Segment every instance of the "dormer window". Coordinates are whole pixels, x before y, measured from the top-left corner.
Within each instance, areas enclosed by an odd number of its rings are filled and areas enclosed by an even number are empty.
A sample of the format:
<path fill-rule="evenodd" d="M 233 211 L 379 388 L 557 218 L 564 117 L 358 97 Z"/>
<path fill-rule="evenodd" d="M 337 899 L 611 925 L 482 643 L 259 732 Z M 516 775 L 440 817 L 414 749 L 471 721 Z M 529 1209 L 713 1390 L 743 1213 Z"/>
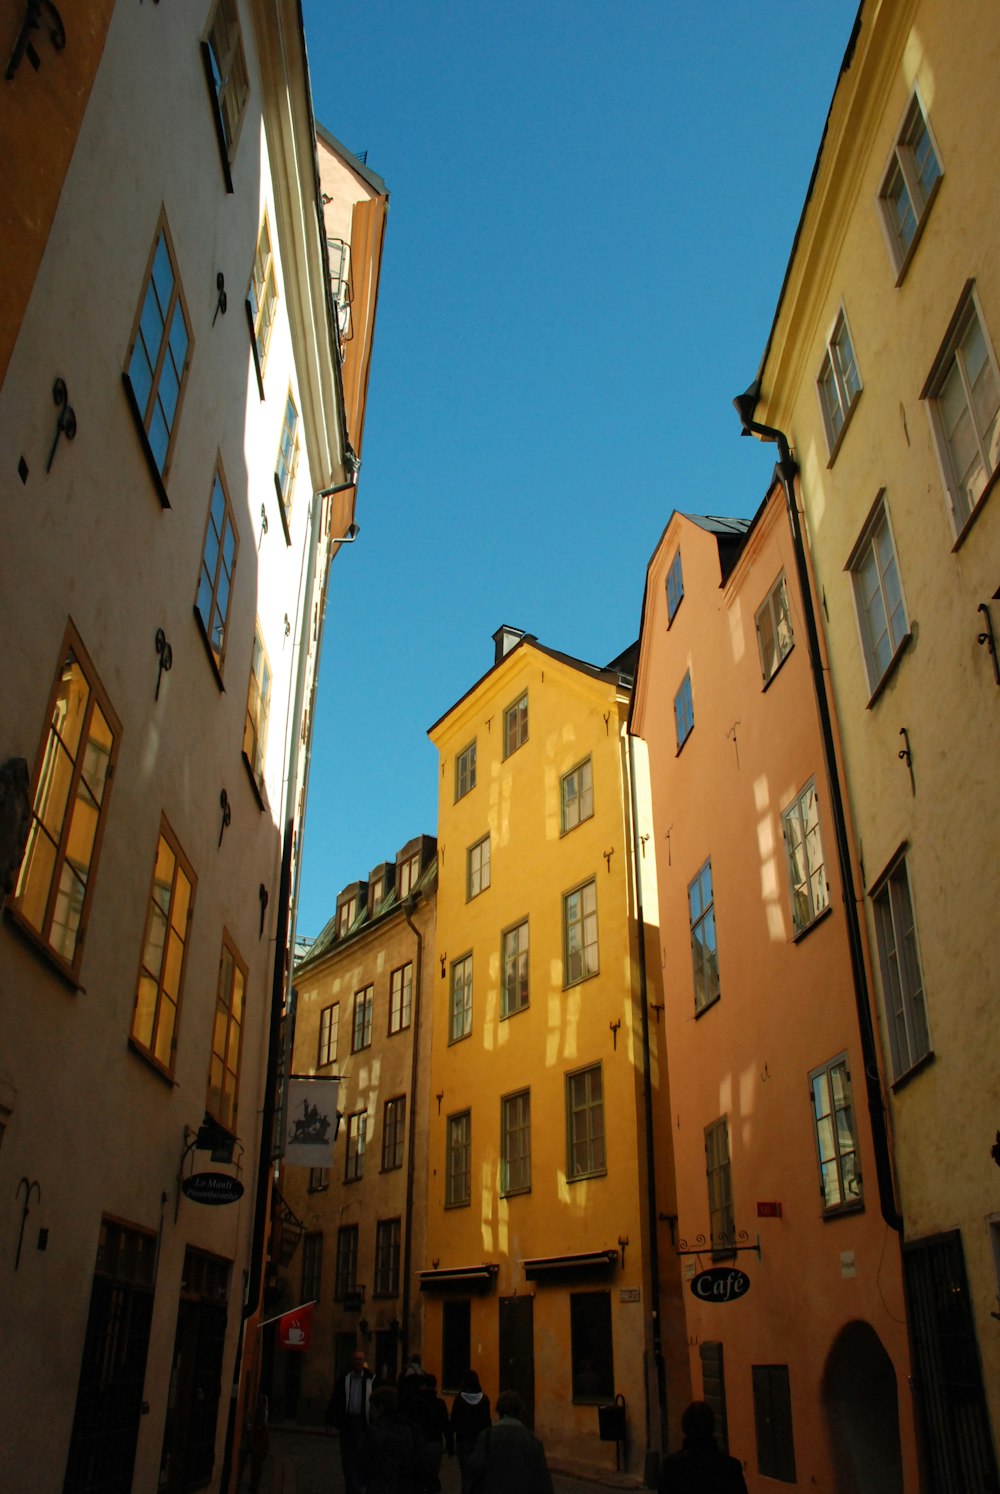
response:
<path fill-rule="evenodd" d="M 336 938 L 343 938 L 352 925 L 357 915 L 357 895 L 352 895 L 338 905 L 336 920 Z"/>
<path fill-rule="evenodd" d="M 420 856 L 419 851 L 414 853 L 401 862 L 398 869 L 399 889 L 399 897 L 403 900 L 413 889 L 420 876 Z"/>

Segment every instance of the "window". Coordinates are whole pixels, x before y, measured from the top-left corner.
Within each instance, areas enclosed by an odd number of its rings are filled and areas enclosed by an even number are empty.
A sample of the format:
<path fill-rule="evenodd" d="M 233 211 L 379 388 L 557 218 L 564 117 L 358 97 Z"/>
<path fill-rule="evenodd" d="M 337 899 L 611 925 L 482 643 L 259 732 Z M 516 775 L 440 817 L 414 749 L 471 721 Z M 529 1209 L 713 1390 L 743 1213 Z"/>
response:
<path fill-rule="evenodd" d="M 303 1236 L 302 1276 L 301 1281 L 301 1302 L 305 1304 L 319 1300 L 322 1268 L 323 1240 L 323 1232 L 310 1232 Z"/>
<path fill-rule="evenodd" d="M 572 1401 L 589 1403 L 613 1401 L 615 1389 L 611 1301 L 610 1293 L 606 1291 L 570 1293 Z"/>
<path fill-rule="evenodd" d="M 238 544 L 233 514 L 221 467 L 216 467 L 202 556 L 195 609 L 218 673 L 222 674 L 233 579 Z"/>
<path fill-rule="evenodd" d="M 508 757 L 526 742 L 528 737 L 528 697 L 526 691 L 520 698 L 504 710 L 504 758 Z"/>
<path fill-rule="evenodd" d="M 563 897 L 563 917 L 565 976 L 565 984 L 569 985 L 598 973 L 598 928 L 596 906 L 596 883 L 592 880 Z"/>
<path fill-rule="evenodd" d="M 985 330 L 971 285 L 962 299 L 954 324 L 922 395 L 929 400 L 956 531 L 960 532 L 981 500 L 998 463 L 1000 449 L 1000 385 L 994 353 Z"/>
<path fill-rule="evenodd" d="M 560 793 L 561 833 L 565 833 L 594 814 L 593 801 L 592 761 L 588 758 L 561 778 Z"/>
<path fill-rule="evenodd" d="M 695 1011 L 700 1013 L 720 997 L 720 986 L 711 866 L 709 859 L 688 887 L 689 911 L 694 980 Z"/>
<path fill-rule="evenodd" d="M 802 932 L 828 907 L 829 899 L 823 856 L 815 781 L 811 780 L 781 817 L 789 874 L 792 904 L 793 925 L 796 933 Z"/>
<path fill-rule="evenodd" d="M 309 1193 L 324 1191 L 329 1187 L 329 1169 L 325 1168 L 311 1167 L 309 1171 L 309 1178 L 307 1188 Z"/>
<path fill-rule="evenodd" d="M 342 1226 L 338 1229 L 335 1281 L 335 1298 L 340 1299 L 355 1293 L 357 1285 L 358 1225 Z"/>
<path fill-rule="evenodd" d="M 355 993 L 351 1052 L 357 1052 L 371 1045 L 371 1040 L 373 1013 L 373 996 L 374 988 L 371 984 Z"/>
<path fill-rule="evenodd" d="M 246 306 L 252 337 L 258 380 L 262 379 L 266 357 L 274 322 L 277 293 L 274 261 L 268 220 L 266 212 L 260 228 L 250 281 Z"/>
<path fill-rule="evenodd" d="M 735 1229 L 732 1199 L 732 1187 L 727 1118 L 723 1117 L 706 1127 L 704 1132 L 710 1225 L 710 1238 L 713 1251 L 720 1254 L 730 1251 L 735 1244 Z"/>
<path fill-rule="evenodd" d="M 841 310 L 837 318 L 826 352 L 817 381 L 831 458 L 835 453 L 848 418 L 852 412 L 862 387 L 845 313 Z"/>
<path fill-rule="evenodd" d="M 393 1297 L 399 1295 L 400 1271 L 400 1218 L 378 1221 L 376 1231 L 374 1296 Z"/>
<path fill-rule="evenodd" d="M 348 933 L 357 916 L 358 900 L 355 894 L 342 900 L 337 907 L 335 931 L 337 938 L 341 938 Z"/>
<path fill-rule="evenodd" d="M 447 1136 L 445 1195 L 445 1207 L 467 1206 L 471 1200 L 471 1112 L 467 1110 L 447 1118 Z"/>
<path fill-rule="evenodd" d="M 853 585 L 856 608 L 870 691 L 874 692 L 909 633 L 909 626 L 901 588 L 897 558 L 884 495 L 880 494 L 875 507 L 848 563 Z"/>
<path fill-rule="evenodd" d="M 271 693 L 271 670 L 258 623 L 255 629 L 243 745 L 243 755 L 250 769 L 253 780 L 259 791 L 263 792 L 263 767 Z"/>
<path fill-rule="evenodd" d="M 453 1042 L 469 1035 L 472 1029 L 472 958 L 471 954 L 453 962 L 451 969 L 451 997 L 450 1008 L 449 1041 Z"/>
<path fill-rule="evenodd" d="M 783 572 L 772 587 L 756 616 L 756 630 L 763 677 L 765 683 L 770 680 L 792 647 L 794 641 L 791 623 L 786 579 Z"/>
<path fill-rule="evenodd" d="M 527 1007 L 529 999 L 529 960 L 528 921 L 524 920 L 519 925 L 503 934 L 502 947 L 503 983 L 501 1005 L 501 1018 L 507 1017 Z"/>
<path fill-rule="evenodd" d="M 921 966 L 906 858 L 901 856 L 873 894 L 873 907 L 894 1074 L 898 1079 L 931 1052 Z"/>
<path fill-rule="evenodd" d="M 490 886 L 490 837 L 488 835 L 467 850 L 467 872 L 466 897 L 469 901 Z"/>
<path fill-rule="evenodd" d="M 363 1177 L 366 1142 L 367 1118 L 365 1112 L 351 1114 L 348 1118 L 346 1152 L 345 1181 L 359 1180 Z"/>
<path fill-rule="evenodd" d="M 215 106 L 215 118 L 228 191 L 233 190 L 229 167 L 234 156 L 249 92 L 249 84 L 237 10 L 236 0 L 217 0 L 210 21 L 206 40 L 203 44 L 206 72 Z"/>
<path fill-rule="evenodd" d="M 390 996 L 389 1031 L 390 1035 L 409 1027 L 411 1022 L 413 963 L 408 963 L 392 972 L 390 980 Z"/>
<path fill-rule="evenodd" d="M 526 1090 L 501 1099 L 501 1194 L 506 1195 L 529 1191 L 531 1186 L 530 1107 L 530 1091 Z"/>
<path fill-rule="evenodd" d="M 399 863 L 399 896 L 400 900 L 404 899 L 414 888 L 419 878 L 420 872 L 420 853 L 416 852 Z"/>
<path fill-rule="evenodd" d="M 176 263 L 165 219 L 161 218 L 127 355 L 124 381 L 157 484 L 161 503 L 170 506 L 164 487 L 190 360 L 191 328 L 176 268 Z"/>
<path fill-rule="evenodd" d="M 897 285 L 902 276 L 930 205 L 936 185 L 942 174 L 940 164 L 919 99 L 914 95 L 909 107 L 879 194 L 879 203 L 895 268 L 898 274 Z"/>
<path fill-rule="evenodd" d="M 402 1167 L 404 1155 L 406 1107 L 406 1096 L 399 1096 L 386 1101 L 383 1110 L 382 1171 L 394 1170 Z"/>
<path fill-rule="evenodd" d="M 196 879 L 166 821 L 162 821 L 156 856 L 131 1028 L 131 1037 L 134 1044 L 168 1074 L 173 1073 L 177 1022 L 186 960 L 188 933 Z"/>
<path fill-rule="evenodd" d="M 242 1041 L 242 1033 L 247 969 L 228 936 L 224 932 L 220 964 L 206 1106 L 208 1113 L 231 1131 L 235 1131 Z"/>
<path fill-rule="evenodd" d="M 810 1073 L 810 1081 L 824 1212 L 830 1213 L 859 1203 L 862 1196 L 857 1140 L 852 1107 L 850 1078 L 846 1054 L 840 1056 Z"/>
<path fill-rule="evenodd" d="M 476 779 L 476 742 L 474 741 L 455 758 L 455 801 L 459 799 L 475 787 Z"/>
<path fill-rule="evenodd" d="M 61 650 L 60 663 L 49 704 L 48 725 L 37 760 L 31 822 L 11 909 L 69 974 L 78 974 L 90 905 L 120 727 L 74 628 L 69 627 Z"/>
<path fill-rule="evenodd" d="M 591 1067 L 566 1076 L 567 1131 L 567 1178 L 571 1180 L 606 1172 L 606 1164 L 603 1088 L 601 1064 Z"/>
<path fill-rule="evenodd" d="M 666 591 L 668 615 L 668 627 L 673 620 L 684 594 L 681 558 L 679 549 L 672 559 L 667 575 L 666 584 Z"/>
<path fill-rule="evenodd" d="M 752 1378 L 758 1471 L 765 1476 L 791 1483 L 796 1480 L 788 1365 L 752 1365 Z"/>
<path fill-rule="evenodd" d="M 693 728 L 694 723 L 691 679 L 689 670 L 683 678 L 681 685 L 674 698 L 674 710 L 677 751 L 681 749 Z"/>
<path fill-rule="evenodd" d="M 291 388 L 288 389 L 275 472 L 275 483 L 286 540 L 291 543 L 288 523 L 290 516 L 292 491 L 299 457 L 298 414 Z"/>
<path fill-rule="evenodd" d="M 320 1015 L 317 1063 L 318 1068 L 336 1062 L 339 1032 L 339 1003 L 334 1003 L 323 1008 Z"/>

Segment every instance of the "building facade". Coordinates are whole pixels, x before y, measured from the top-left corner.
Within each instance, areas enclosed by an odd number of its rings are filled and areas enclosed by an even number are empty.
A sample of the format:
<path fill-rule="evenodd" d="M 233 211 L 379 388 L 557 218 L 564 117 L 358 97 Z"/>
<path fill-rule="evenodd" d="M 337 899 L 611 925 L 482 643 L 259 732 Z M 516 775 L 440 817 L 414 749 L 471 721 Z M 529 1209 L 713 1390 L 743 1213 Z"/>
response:
<path fill-rule="evenodd" d="M 935 0 L 890 4 L 863 3 L 835 95 L 759 376 L 737 404 L 746 430 L 776 442 L 806 528 L 853 810 L 865 921 L 873 950 L 899 1184 L 918 1402 L 930 1487 L 947 1493 L 996 1487 L 1000 1405 L 1000 1178 L 996 1149 L 1000 1010 L 995 996 L 996 922 L 993 916 L 992 829 L 1000 804 L 995 762 L 1000 684 L 996 645 L 1000 582 L 1000 510 L 995 492 L 1000 454 L 1000 234 L 983 190 L 992 177 L 1000 127 L 990 106 L 1000 46 L 996 9 L 975 3 L 957 13 Z"/>
<path fill-rule="evenodd" d="M 631 728 L 648 743 L 660 909 L 659 925 L 677 1189 L 676 1245 L 684 1265 L 687 1332 L 694 1391 L 713 1405 L 721 1438 L 744 1464 L 750 1490 L 770 1488 L 773 1480 L 828 1489 L 918 1490 L 898 1222 L 871 1021 L 868 971 L 854 966 L 845 908 L 851 893 L 838 864 L 835 817 L 815 700 L 808 633 L 783 493 L 777 484 L 752 523 L 672 515 L 648 568 Z"/>

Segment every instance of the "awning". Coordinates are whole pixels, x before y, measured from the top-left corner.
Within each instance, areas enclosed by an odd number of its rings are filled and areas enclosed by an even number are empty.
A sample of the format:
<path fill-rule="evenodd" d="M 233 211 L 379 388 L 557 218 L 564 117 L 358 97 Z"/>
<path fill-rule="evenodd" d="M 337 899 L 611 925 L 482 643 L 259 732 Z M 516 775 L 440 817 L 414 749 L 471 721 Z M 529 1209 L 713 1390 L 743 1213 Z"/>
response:
<path fill-rule="evenodd" d="M 425 1270 L 418 1273 L 421 1292 L 448 1291 L 466 1291 L 485 1292 L 491 1289 L 498 1273 L 498 1264 L 484 1264 L 475 1266 Z"/>
<path fill-rule="evenodd" d="M 575 1279 L 603 1277 L 609 1274 L 618 1263 L 618 1250 L 610 1249 L 600 1251 L 586 1252 L 548 1257 L 526 1259 L 522 1261 L 526 1279 L 541 1281 L 561 1279 Z"/>

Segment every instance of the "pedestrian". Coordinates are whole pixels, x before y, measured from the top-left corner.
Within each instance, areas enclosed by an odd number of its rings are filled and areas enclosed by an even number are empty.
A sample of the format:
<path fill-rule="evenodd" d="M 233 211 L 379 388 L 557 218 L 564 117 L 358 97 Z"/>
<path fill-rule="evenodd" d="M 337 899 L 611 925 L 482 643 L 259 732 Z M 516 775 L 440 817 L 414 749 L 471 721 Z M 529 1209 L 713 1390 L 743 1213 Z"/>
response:
<path fill-rule="evenodd" d="M 542 1443 L 523 1423 L 524 1407 L 519 1395 L 510 1389 L 500 1393 L 496 1405 L 497 1422 L 480 1433 L 469 1461 L 469 1494 L 538 1494 L 553 1494 L 553 1486 Z"/>
<path fill-rule="evenodd" d="M 339 1432 L 341 1460 L 346 1494 L 357 1494 L 359 1487 L 356 1476 L 356 1466 L 358 1451 L 369 1421 L 373 1376 L 366 1366 L 364 1351 L 357 1350 L 353 1353 L 351 1368 L 341 1382 L 335 1385 L 328 1408 L 328 1419 Z"/>
<path fill-rule="evenodd" d="M 413 1420 L 417 1415 L 415 1402 L 423 1381 L 423 1367 L 420 1352 L 410 1355 L 405 1367 L 398 1378 L 397 1387 L 399 1393 L 401 1410 Z"/>
<path fill-rule="evenodd" d="M 417 1422 L 422 1434 L 428 1461 L 434 1477 L 433 1487 L 440 1488 L 440 1471 L 445 1448 L 451 1456 L 454 1452 L 454 1442 L 448 1410 L 445 1401 L 437 1394 L 437 1380 L 433 1374 L 427 1373 L 422 1378 L 419 1391 L 413 1404 Z"/>
<path fill-rule="evenodd" d="M 381 1386 L 372 1394 L 370 1408 L 370 1423 L 361 1440 L 356 1465 L 357 1482 L 370 1494 L 425 1494 L 429 1487 L 429 1468 L 421 1433 L 414 1421 L 400 1411 L 398 1391 L 394 1386 Z"/>
<path fill-rule="evenodd" d="M 450 1421 L 453 1441 L 460 1465 L 462 1494 L 469 1494 L 467 1470 L 468 1463 L 480 1433 L 490 1426 L 490 1403 L 482 1388 L 476 1371 L 470 1369 L 465 1376 L 461 1390 L 455 1397 L 452 1408 Z"/>
<path fill-rule="evenodd" d="M 693 1401 L 682 1414 L 683 1447 L 663 1460 L 659 1484 L 659 1494 L 748 1494 L 741 1463 L 721 1451 L 714 1435 L 715 1418 L 711 1407 L 704 1401 Z"/>

